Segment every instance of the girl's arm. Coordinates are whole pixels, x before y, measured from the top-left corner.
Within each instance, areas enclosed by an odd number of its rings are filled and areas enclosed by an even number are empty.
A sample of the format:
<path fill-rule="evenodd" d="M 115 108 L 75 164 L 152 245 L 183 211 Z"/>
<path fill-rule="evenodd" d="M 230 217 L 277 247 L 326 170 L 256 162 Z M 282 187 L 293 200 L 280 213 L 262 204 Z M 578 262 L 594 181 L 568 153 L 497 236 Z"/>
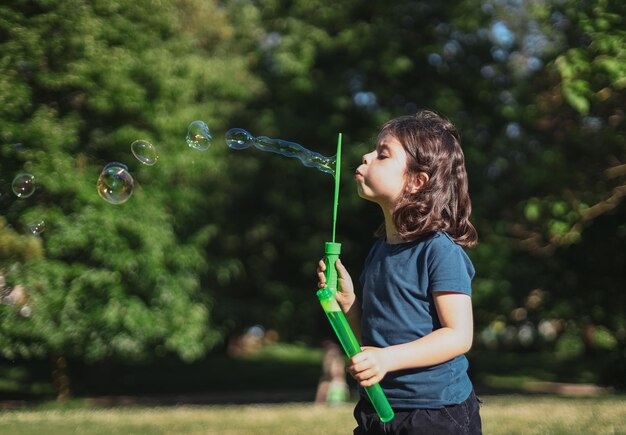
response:
<path fill-rule="evenodd" d="M 338 289 L 335 297 L 359 343 L 361 342 L 360 326 L 361 312 L 354 290 L 352 279 L 348 272 L 339 259 L 334 263 L 337 269 L 338 281 Z M 317 272 L 319 281 L 318 286 L 323 289 L 326 285 L 325 271 L 326 267 L 323 259 L 319 261 Z"/>
<path fill-rule="evenodd" d="M 364 347 L 362 352 L 354 356 L 350 361 L 349 370 L 355 378 L 364 387 L 380 382 L 388 372 L 404 369 L 429 366 L 442 363 L 467 352 L 471 348 L 473 337 L 473 321 L 471 297 L 465 294 L 450 292 L 436 292 L 433 297 L 442 327 L 415 341 L 383 348 Z"/>

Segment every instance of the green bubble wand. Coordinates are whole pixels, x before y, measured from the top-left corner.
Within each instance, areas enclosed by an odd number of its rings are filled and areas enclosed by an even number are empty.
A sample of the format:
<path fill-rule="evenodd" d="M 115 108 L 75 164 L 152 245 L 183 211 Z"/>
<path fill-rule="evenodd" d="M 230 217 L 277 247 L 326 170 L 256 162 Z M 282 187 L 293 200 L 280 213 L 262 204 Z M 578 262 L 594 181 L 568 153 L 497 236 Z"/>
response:
<path fill-rule="evenodd" d="M 339 132 L 337 147 L 334 192 L 332 232 L 332 242 L 325 242 L 326 287 L 318 290 L 316 294 L 325 313 L 346 354 L 350 358 L 361 352 L 361 347 L 348 323 L 335 298 L 335 294 L 338 288 L 338 277 L 335 265 L 341 250 L 341 244 L 335 242 L 340 178 L 341 146 L 342 134 Z M 377 384 L 364 388 L 379 417 L 384 422 L 391 421 L 394 417 L 394 413 L 381 386 Z"/>

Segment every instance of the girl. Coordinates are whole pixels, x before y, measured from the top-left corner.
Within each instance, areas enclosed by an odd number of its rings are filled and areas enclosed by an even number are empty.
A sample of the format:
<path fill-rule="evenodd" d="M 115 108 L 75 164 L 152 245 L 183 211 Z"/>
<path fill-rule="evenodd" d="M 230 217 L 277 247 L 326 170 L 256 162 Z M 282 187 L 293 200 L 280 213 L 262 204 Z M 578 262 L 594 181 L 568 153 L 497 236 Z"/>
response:
<path fill-rule="evenodd" d="M 350 359 L 348 370 L 363 388 L 380 382 L 396 415 L 391 422 L 381 423 L 363 390 L 354 412 L 358 426 L 353 433 L 468 434 L 482 433 L 478 401 L 467 373 L 468 363 L 464 355 L 471 347 L 473 336 L 471 289 L 474 267 L 461 247 L 473 247 L 477 242 L 477 233 L 470 221 L 471 205 L 459 134 L 451 122 L 431 111 L 420 111 L 416 115 L 399 117 L 388 122 L 381 129 L 375 149 L 364 156 L 355 176 L 359 196 L 380 205 L 384 218 L 384 225 L 368 255 L 360 280 L 363 289 L 361 305 L 357 302 L 352 279 L 339 259 L 336 263 L 340 285 L 335 297 L 357 336 L 361 335 L 362 352 Z M 322 259 L 317 270 L 320 288 L 325 287 L 325 266 Z"/>

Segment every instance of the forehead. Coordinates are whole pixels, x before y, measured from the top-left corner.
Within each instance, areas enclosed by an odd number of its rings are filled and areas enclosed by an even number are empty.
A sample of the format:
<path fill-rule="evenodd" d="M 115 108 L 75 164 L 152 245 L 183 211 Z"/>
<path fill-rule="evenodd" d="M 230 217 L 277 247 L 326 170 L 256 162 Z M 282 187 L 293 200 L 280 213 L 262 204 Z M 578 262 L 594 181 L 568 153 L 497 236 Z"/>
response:
<path fill-rule="evenodd" d="M 383 132 L 378 137 L 377 146 L 386 146 L 390 148 L 403 148 L 403 146 L 396 136 L 392 135 L 392 134 L 387 132 Z"/>

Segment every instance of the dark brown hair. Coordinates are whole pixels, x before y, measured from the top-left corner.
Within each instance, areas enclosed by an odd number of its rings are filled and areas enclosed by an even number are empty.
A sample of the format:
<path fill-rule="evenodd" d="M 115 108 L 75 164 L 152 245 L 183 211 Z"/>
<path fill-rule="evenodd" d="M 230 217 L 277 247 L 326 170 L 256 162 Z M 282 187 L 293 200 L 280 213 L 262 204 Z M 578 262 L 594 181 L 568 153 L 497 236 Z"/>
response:
<path fill-rule="evenodd" d="M 416 191 L 410 188 L 410 182 L 398 201 L 393 216 L 394 223 L 399 236 L 405 240 L 410 241 L 432 232 L 439 231 L 446 232 L 458 245 L 472 247 L 477 244 L 477 232 L 469 220 L 471 213 L 471 202 L 468 192 L 468 180 L 458 131 L 450 121 L 432 111 L 422 110 L 415 114 L 396 118 L 383 125 L 378 138 L 388 134 L 396 138 L 403 146 L 407 154 L 407 163 L 406 174 L 409 180 L 421 172 L 428 174 L 429 179 L 426 184 Z"/>

